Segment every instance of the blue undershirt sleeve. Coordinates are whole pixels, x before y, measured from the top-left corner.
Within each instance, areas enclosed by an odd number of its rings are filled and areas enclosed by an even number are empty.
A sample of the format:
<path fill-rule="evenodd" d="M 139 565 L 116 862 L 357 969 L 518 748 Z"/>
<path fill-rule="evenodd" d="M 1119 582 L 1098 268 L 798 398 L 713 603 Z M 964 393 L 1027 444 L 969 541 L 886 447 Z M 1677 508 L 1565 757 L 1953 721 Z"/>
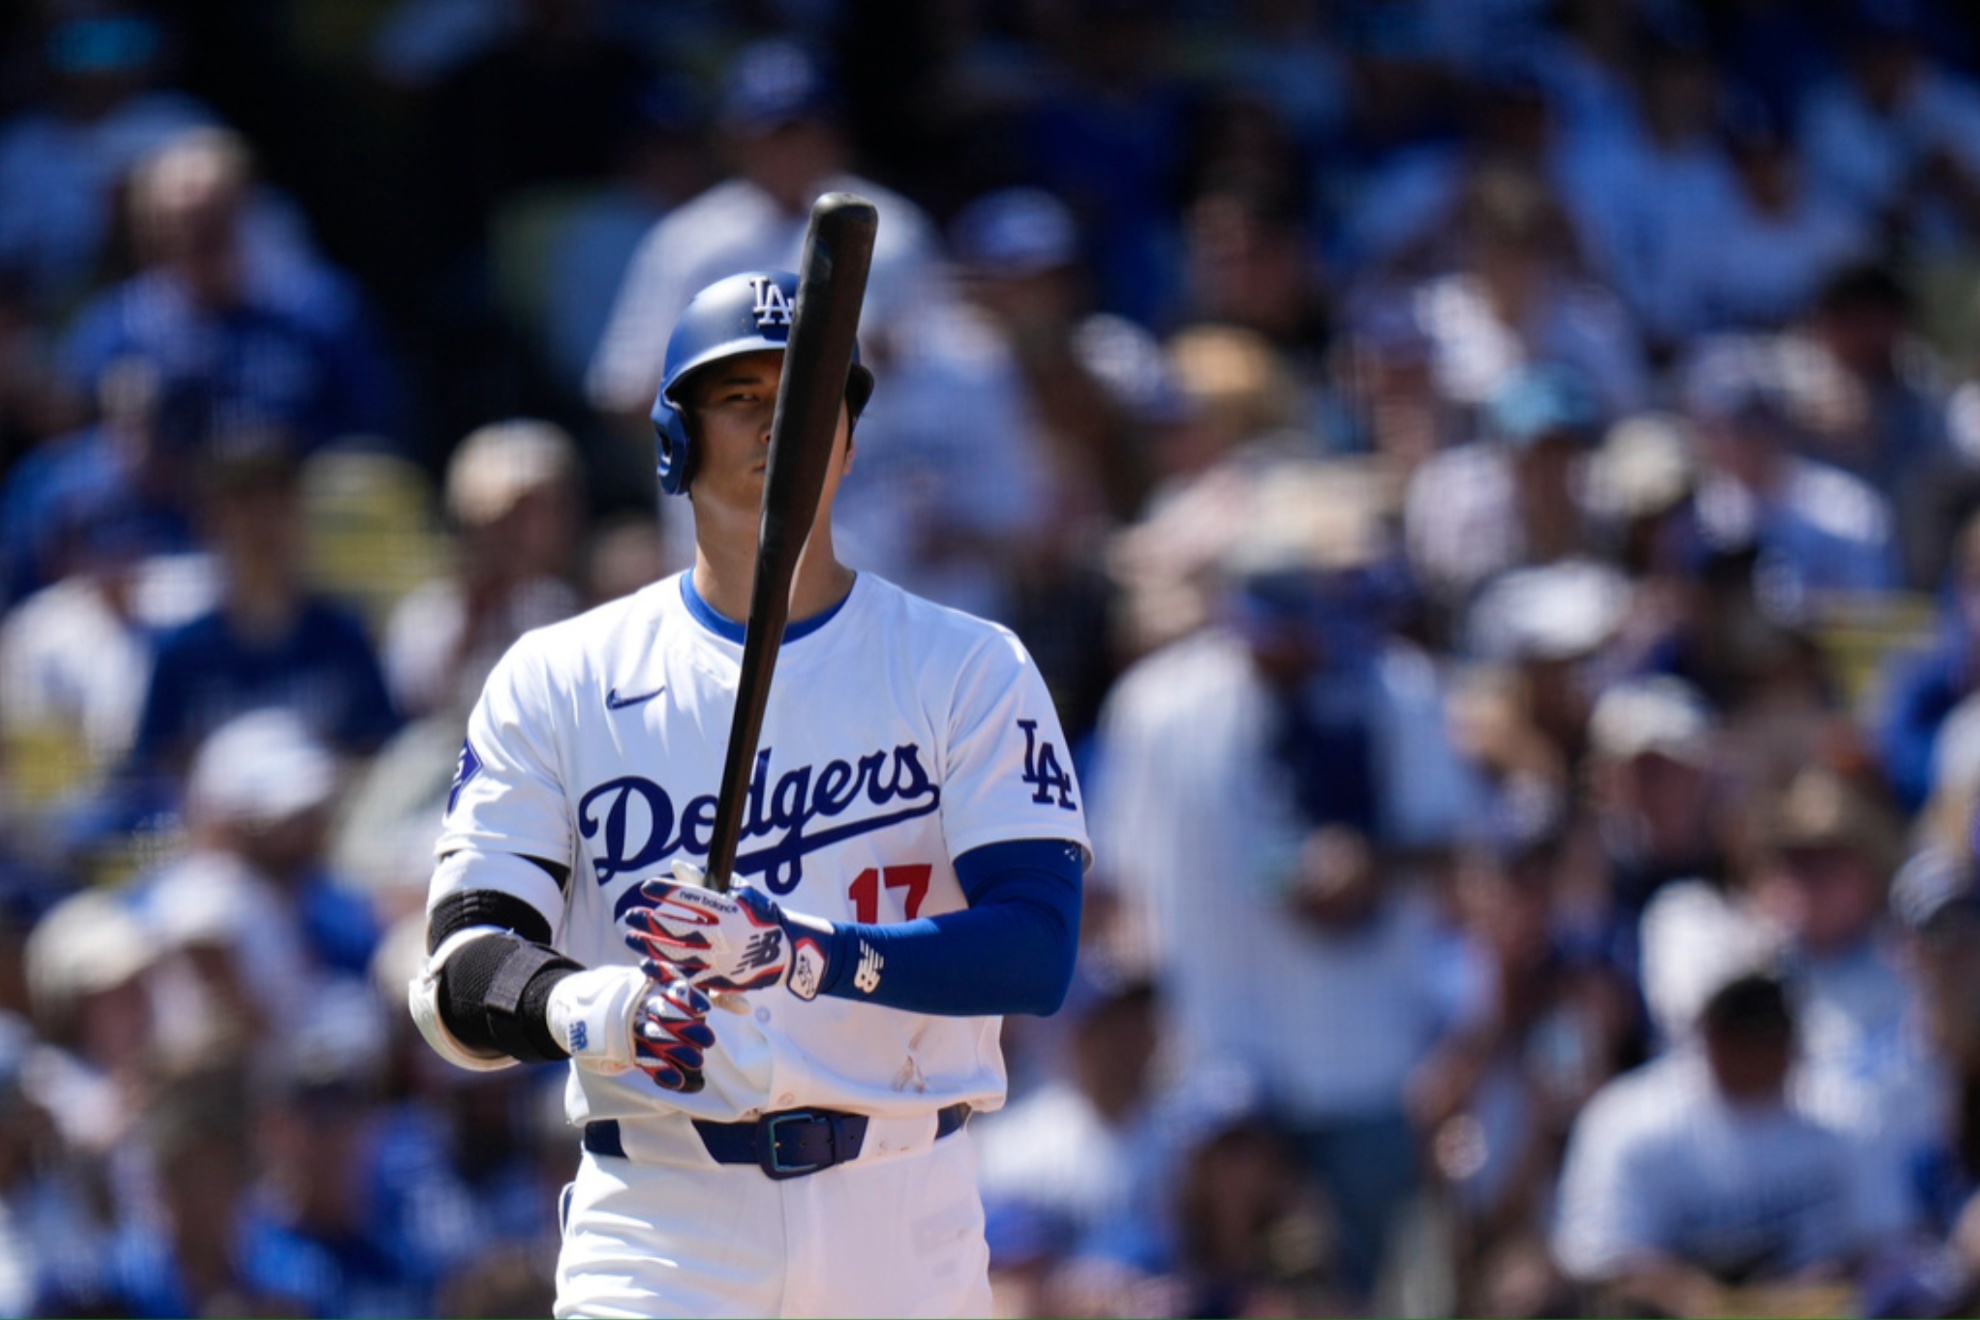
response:
<path fill-rule="evenodd" d="M 994 844 L 971 850 L 955 860 L 957 875 L 970 906 L 963 910 L 894 924 L 838 923 L 831 941 L 829 978 L 820 993 L 917 1012 L 954 1016 L 1018 1014 L 1049 1015 L 1059 1007 L 1071 982 L 1080 922 L 1083 849 L 1070 841 L 1037 839 Z"/>

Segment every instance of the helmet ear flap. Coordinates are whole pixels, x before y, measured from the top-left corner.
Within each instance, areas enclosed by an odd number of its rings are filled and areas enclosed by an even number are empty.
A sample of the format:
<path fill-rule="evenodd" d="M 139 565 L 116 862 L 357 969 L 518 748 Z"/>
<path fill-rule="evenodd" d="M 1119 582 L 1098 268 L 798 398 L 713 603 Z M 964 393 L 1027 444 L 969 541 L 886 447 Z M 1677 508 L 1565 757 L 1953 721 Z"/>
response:
<path fill-rule="evenodd" d="M 693 441 L 691 424 L 685 408 L 664 397 L 654 415 L 657 449 L 656 469 L 660 488 L 665 495 L 685 494 L 693 473 L 697 448 Z"/>

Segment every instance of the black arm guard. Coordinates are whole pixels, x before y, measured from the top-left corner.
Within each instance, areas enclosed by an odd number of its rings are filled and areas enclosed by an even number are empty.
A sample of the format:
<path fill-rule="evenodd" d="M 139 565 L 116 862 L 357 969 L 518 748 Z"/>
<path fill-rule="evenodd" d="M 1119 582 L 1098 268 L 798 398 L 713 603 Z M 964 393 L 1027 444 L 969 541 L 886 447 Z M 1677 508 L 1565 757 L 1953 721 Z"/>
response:
<path fill-rule="evenodd" d="M 474 1049 L 498 1051 L 525 1063 L 551 1062 L 569 1057 L 549 1029 L 545 1013 L 549 992 L 561 978 L 581 969 L 577 963 L 545 947 L 508 932 L 491 933 L 466 943 L 447 961 L 440 978 L 439 1013 L 445 1026 L 462 1044 Z"/>

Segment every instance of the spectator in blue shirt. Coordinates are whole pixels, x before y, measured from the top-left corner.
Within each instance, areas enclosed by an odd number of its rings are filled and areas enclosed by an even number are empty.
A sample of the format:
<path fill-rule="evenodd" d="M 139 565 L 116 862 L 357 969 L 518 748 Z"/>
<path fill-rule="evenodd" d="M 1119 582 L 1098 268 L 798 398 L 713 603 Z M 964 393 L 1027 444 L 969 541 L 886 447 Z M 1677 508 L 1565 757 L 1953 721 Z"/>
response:
<path fill-rule="evenodd" d="M 244 229 L 251 177 L 249 158 L 239 139 L 221 130 L 196 130 L 174 140 L 140 164 L 131 183 L 133 229 L 143 268 L 84 307 L 63 347 L 64 366 L 73 386 L 93 398 L 104 374 L 129 357 L 150 362 L 160 375 L 161 420 L 170 438 L 187 445 L 218 426 L 276 425 L 294 432 L 309 450 L 346 437 L 393 437 L 398 423 L 398 383 L 354 291 L 342 277 L 294 248 L 249 243 Z"/>
<path fill-rule="evenodd" d="M 363 621 L 343 607 L 312 593 L 304 580 L 297 456 L 276 434 L 253 432 L 217 440 L 203 465 L 202 501 L 206 530 L 219 562 L 221 601 L 215 608 L 161 638 L 132 750 L 138 769 L 176 775 L 204 736 L 236 714 L 266 706 L 291 706 L 334 748 L 347 755 L 373 752 L 399 724 Z"/>
<path fill-rule="evenodd" d="M 45 94 L 0 123 L 0 261 L 19 270 L 37 307 L 66 311 L 89 287 L 113 242 L 113 200 L 122 177 L 143 156 L 185 130 L 214 123 L 212 108 L 169 85 L 171 49 L 179 35 L 142 6 L 117 0 L 111 3 L 50 5 L 40 11 L 47 21 L 46 36 L 36 59 L 23 48 L 20 72 L 39 72 Z M 30 20 L 37 7 L 9 6 L 20 20 Z M 32 22 L 16 21 L 7 25 L 17 33 Z"/>
<path fill-rule="evenodd" d="M 130 1317 L 164 1317 L 209 1314 L 293 1314 L 298 1306 L 293 1297 L 251 1284 L 243 1275 L 242 1256 L 246 1243 L 246 1198 L 254 1173 L 253 1144 L 243 1131 L 252 1121 L 253 1107 L 245 1077 L 235 1068 L 191 1072 L 167 1080 L 145 1114 L 142 1130 L 159 1204 L 145 1214 L 128 1205 L 111 1251 L 112 1296 Z"/>
<path fill-rule="evenodd" d="M 1693 503 L 1703 547 L 1717 554 L 1750 550 L 1755 554 L 1754 583 L 1779 617 L 1797 617 L 1816 599 L 1828 594 L 1890 591 L 1901 585 L 1901 567 L 1891 506 L 1872 486 L 1838 467 L 1795 453 L 1799 427 L 1784 390 L 1784 363 L 1764 342 L 1728 339 L 1704 346 L 1684 371 L 1685 403 L 1702 439 L 1703 475 Z"/>
<path fill-rule="evenodd" d="M 98 382 L 98 421 L 84 429 L 48 439 L 11 468 L 0 488 L 0 602 L 16 603 L 74 570 L 79 537 L 108 510 L 117 510 L 136 547 L 147 553 L 176 553 L 193 549 L 186 454 L 163 441 L 159 374 L 146 361 L 128 358 L 104 372 Z"/>
<path fill-rule="evenodd" d="M 375 1045 L 382 1032 L 378 1007 L 365 988 L 356 995 L 324 1001 L 311 1020 L 297 1025 L 262 1061 L 256 1135 L 265 1161 L 261 1178 L 249 1200 L 242 1233 L 242 1273 L 256 1291 L 296 1299 L 301 1315 L 323 1317 L 436 1315 L 429 1283 L 409 1244 L 393 1235 L 399 1220 L 384 1182 L 381 1077 Z"/>

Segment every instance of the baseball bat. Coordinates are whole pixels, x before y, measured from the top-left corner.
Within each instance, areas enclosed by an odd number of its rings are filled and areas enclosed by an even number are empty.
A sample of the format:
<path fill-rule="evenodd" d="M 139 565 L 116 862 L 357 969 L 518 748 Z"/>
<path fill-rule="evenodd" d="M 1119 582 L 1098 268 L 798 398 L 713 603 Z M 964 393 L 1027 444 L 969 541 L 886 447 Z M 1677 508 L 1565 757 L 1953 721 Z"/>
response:
<path fill-rule="evenodd" d="M 747 621 L 736 704 L 710 840 L 705 882 L 720 893 L 730 889 L 741 825 L 775 665 L 788 618 L 792 582 L 821 497 L 850 370 L 878 220 L 874 204 L 850 193 L 827 193 L 813 203 L 798 273 L 799 283 L 772 422 L 750 612 Z"/>

